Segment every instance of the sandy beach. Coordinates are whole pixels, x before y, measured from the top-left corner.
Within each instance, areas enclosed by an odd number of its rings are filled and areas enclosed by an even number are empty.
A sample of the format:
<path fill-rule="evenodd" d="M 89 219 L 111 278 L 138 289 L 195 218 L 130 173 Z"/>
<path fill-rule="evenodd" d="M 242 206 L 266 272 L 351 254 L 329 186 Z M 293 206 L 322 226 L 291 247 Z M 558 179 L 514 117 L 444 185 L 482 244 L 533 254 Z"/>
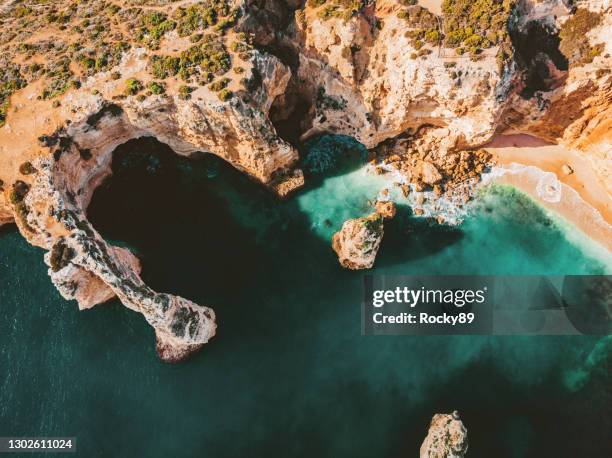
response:
<path fill-rule="evenodd" d="M 608 251 L 612 251 L 612 199 L 600 179 L 594 172 L 588 160 L 578 152 L 568 150 L 558 145 L 553 145 L 526 135 L 500 135 L 484 147 L 494 155 L 500 168 L 505 169 L 504 173 L 494 178 L 495 182 L 512 185 L 527 193 L 544 207 L 555 212 L 573 224 L 592 239 L 604 246 Z M 570 166 L 573 173 L 567 174 L 563 166 Z"/>

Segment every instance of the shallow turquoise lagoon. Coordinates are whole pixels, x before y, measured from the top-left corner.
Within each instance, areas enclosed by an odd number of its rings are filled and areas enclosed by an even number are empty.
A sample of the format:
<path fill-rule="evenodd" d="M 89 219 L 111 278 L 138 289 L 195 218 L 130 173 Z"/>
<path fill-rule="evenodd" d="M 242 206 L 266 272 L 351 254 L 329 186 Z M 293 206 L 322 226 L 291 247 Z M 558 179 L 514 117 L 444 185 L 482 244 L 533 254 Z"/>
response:
<path fill-rule="evenodd" d="M 0 232 L 0 435 L 78 436 L 79 456 L 298 457 L 415 457 L 433 413 L 459 410 L 469 431 L 470 457 L 611 457 L 609 368 L 611 340 L 602 337 L 360 336 L 363 273 L 342 271 L 330 247 L 330 237 L 345 219 L 369 213 L 371 201 L 385 184 L 384 177 L 363 174 L 360 147 L 329 138 L 312 142 L 304 153 L 307 167 L 325 172 L 310 175 L 308 188 L 282 203 L 239 173 L 208 156 L 191 161 L 177 158 L 164 146 L 147 139 L 129 143 L 115 152 L 114 177 L 97 191 L 88 213 L 94 224 L 108 239 L 131 247 L 143 261 L 145 281 L 158 290 L 175 293 L 216 308 L 219 334 L 195 358 L 176 366 L 161 364 L 155 354 L 153 333 L 141 316 L 114 302 L 79 313 L 75 303 L 63 300 L 50 284 L 40 250 L 27 245 L 12 227 Z M 388 223 L 374 273 L 467 274 L 574 274 L 611 273 L 612 264 L 603 251 L 579 236 L 567 237 L 572 228 L 548 215 L 517 190 L 498 187 L 482 192 L 461 227 L 441 227 L 411 216 L 407 205 L 400 205 L 397 218 Z M 341 159 L 352 150 L 353 160 Z"/>

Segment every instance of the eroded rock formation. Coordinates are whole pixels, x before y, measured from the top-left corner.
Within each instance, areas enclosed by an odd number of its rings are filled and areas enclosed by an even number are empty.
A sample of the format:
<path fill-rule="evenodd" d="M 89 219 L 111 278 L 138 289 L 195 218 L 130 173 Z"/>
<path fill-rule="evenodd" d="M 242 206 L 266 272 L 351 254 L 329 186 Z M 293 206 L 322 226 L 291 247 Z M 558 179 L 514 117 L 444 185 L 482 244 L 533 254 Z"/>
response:
<path fill-rule="evenodd" d="M 392 200 L 377 200 L 374 206 L 376 210 L 366 217 L 351 219 L 344 222 L 341 229 L 332 236 L 332 247 L 338 257 L 340 264 L 345 268 L 353 270 L 368 269 L 373 266 L 384 234 L 384 220 L 394 218 L 396 214 L 396 206 Z"/>
<path fill-rule="evenodd" d="M 432 419 L 427 435 L 420 448 L 420 458 L 465 458 L 468 446 L 467 430 L 456 411 L 451 414 L 435 414 Z"/>
<path fill-rule="evenodd" d="M 296 150 L 277 136 L 267 114 L 276 97 L 283 93 L 292 72 L 274 56 L 255 50 L 243 53 L 242 58 L 250 66 L 243 73 L 248 89 L 236 90 L 236 95 L 224 101 L 205 86 L 175 93 L 149 94 L 144 98 L 124 92 L 126 86 L 136 74 L 146 83 L 145 69 L 150 65 L 150 53 L 141 47 L 124 52 L 116 68 L 87 77 L 79 89 L 65 92 L 58 107 L 36 97 L 36 84 L 28 86 L 12 99 L 22 97 L 24 102 L 13 101 L 15 108 L 26 107 L 9 117 L 1 130 L 3 195 L 0 211 L 0 223 L 7 223 L 14 219 L 22 234 L 33 244 L 49 250 L 45 257 L 51 279 L 64 298 L 77 300 L 80 308 L 88 308 L 117 296 L 125 306 L 143 314 L 155 330 L 159 355 L 166 361 L 179 361 L 198 349 L 215 335 L 215 314 L 211 309 L 173 295 L 156 293 L 141 281 L 139 261 L 127 250 L 109 245 L 87 221 L 86 210 L 94 190 L 109 174 L 113 150 L 122 143 L 141 136 L 152 136 L 170 145 L 177 154 L 187 155 L 199 151 L 212 152 L 284 196 L 303 183 L 303 173 L 294 166 L 298 157 Z"/>
<path fill-rule="evenodd" d="M 373 267 L 384 232 L 383 224 L 383 217 L 376 212 L 365 217 L 347 220 L 343 224 L 341 229 L 333 235 L 332 242 L 332 247 L 335 252 L 342 267 L 353 270 L 368 269 Z"/>

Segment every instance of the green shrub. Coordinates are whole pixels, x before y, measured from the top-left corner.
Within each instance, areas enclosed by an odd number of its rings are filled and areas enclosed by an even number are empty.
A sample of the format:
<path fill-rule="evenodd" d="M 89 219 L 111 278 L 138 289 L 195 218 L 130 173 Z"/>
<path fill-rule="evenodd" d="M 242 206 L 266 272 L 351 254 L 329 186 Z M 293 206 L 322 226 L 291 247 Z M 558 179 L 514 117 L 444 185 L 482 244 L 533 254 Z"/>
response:
<path fill-rule="evenodd" d="M 22 163 L 19 168 L 20 173 L 24 175 L 28 175 L 33 174 L 37 172 L 36 168 L 31 164 L 32 163 L 28 161 L 23 163 Z"/>
<path fill-rule="evenodd" d="M 152 75 L 156 78 L 160 79 L 164 79 L 170 76 L 175 76 L 179 72 L 180 68 L 180 59 L 176 57 L 169 56 L 165 56 L 153 55 L 150 59 L 149 64 L 150 70 Z"/>
<path fill-rule="evenodd" d="M 233 96 L 233 92 L 225 88 L 220 91 L 219 90 L 218 96 L 220 100 L 225 102 L 226 101 L 230 100 Z"/>
<path fill-rule="evenodd" d="M 190 98 L 191 98 L 191 93 L 196 89 L 194 88 L 189 86 L 184 85 L 180 86 L 178 91 L 180 100 L 186 100 Z"/>
<path fill-rule="evenodd" d="M 176 22 L 176 29 L 180 36 L 187 36 L 197 31 L 216 25 L 218 30 L 222 31 L 233 25 L 237 17 L 238 11 L 230 9 L 229 4 L 226 0 L 207 0 L 184 7 L 180 7 L 176 9 L 173 18 Z"/>
<path fill-rule="evenodd" d="M 138 94 L 143 88 L 143 84 L 138 80 L 134 78 L 131 78 L 125 81 L 125 89 L 124 93 L 128 96 L 132 96 Z"/>
<path fill-rule="evenodd" d="M 30 7 L 25 6 L 21 6 L 17 8 L 16 7 L 14 14 L 16 18 L 20 18 L 25 17 L 30 15 L 33 11 Z"/>
<path fill-rule="evenodd" d="M 415 6 L 409 6 L 408 8 L 400 10 L 397 14 L 397 17 L 407 22 L 410 27 L 428 29 L 432 28 L 437 29 L 439 24 L 435 15 L 425 8 L 417 5 Z"/>
<path fill-rule="evenodd" d="M 4 79 L 4 82 L 0 82 L 0 127 L 4 125 L 10 105 L 10 97 L 13 93 L 26 85 L 26 81 L 22 77 L 17 67 L 4 70 L 0 69 L 0 81 Z"/>
<path fill-rule="evenodd" d="M 562 25 L 559 35 L 560 39 L 560 44 L 559 49 L 566 57 L 571 65 L 580 65 L 590 63 L 594 58 L 600 54 L 603 49 L 603 44 L 591 46 L 588 39 L 587 33 L 592 29 L 600 24 L 602 20 L 602 13 L 595 13 L 583 8 L 578 8 L 575 13 Z"/>
<path fill-rule="evenodd" d="M 11 192 L 9 195 L 9 199 L 12 205 L 16 205 L 22 202 L 25 198 L 31 187 L 26 183 L 20 180 L 18 180 L 13 184 Z"/>
<path fill-rule="evenodd" d="M 75 252 L 72 248 L 67 246 L 63 238 L 61 238 L 53 245 L 50 256 L 50 263 L 52 271 L 56 272 L 67 266 L 70 262 L 75 256 Z"/>
<path fill-rule="evenodd" d="M 366 4 L 366 0 L 334 0 L 326 3 L 324 8 L 317 13 L 318 17 L 324 20 L 329 19 L 333 17 L 342 19 L 346 22 L 352 17 L 358 14 Z"/>
<path fill-rule="evenodd" d="M 441 41 L 442 37 L 441 33 L 436 29 L 429 29 L 424 35 L 425 42 L 437 44 Z"/>
<path fill-rule="evenodd" d="M 379 214 L 374 217 L 369 217 L 363 220 L 364 226 L 368 232 L 373 233 L 379 235 L 382 233 L 383 227 L 383 219 Z"/>
<path fill-rule="evenodd" d="M 443 0 L 442 8 L 444 25 L 444 29 L 446 33 L 445 45 L 454 48 L 464 46 L 470 48 L 482 47 L 486 48 L 500 44 L 505 40 L 509 40 L 506 28 L 510 13 L 515 4 L 515 0 Z"/>
<path fill-rule="evenodd" d="M 141 16 L 138 31 L 137 40 L 154 50 L 159 44 L 159 40 L 168 32 L 174 30 L 177 24 L 173 21 L 168 19 L 164 13 L 157 11 L 151 11 Z"/>
<path fill-rule="evenodd" d="M 78 89 L 80 86 L 80 81 L 73 79 L 74 75 L 69 68 L 70 61 L 67 58 L 55 64 L 54 69 L 52 69 L 47 72 L 47 77 L 49 80 L 41 95 L 41 99 L 51 99 L 63 94 L 68 90 L 72 88 Z"/>
<path fill-rule="evenodd" d="M 148 84 L 148 88 L 151 92 L 152 94 L 157 95 L 164 94 L 166 91 L 165 84 L 162 82 L 160 82 L 153 81 Z"/>
<path fill-rule="evenodd" d="M 225 88 L 226 88 L 230 81 L 230 79 L 228 78 L 221 78 L 221 79 L 212 83 L 208 86 L 211 91 L 216 92 L 217 92 Z"/>
<path fill-rule="evenodd" d="M 81 65 L 87 70 L 88 69 L 93 69 L 95 65 L 95 61 L 93 58 L 87 57 L 83 57 L 80 61 Z"/>
<path fill-rule="evenodd" d="M 230 70 L 231 66 L 231 58 L 222 42 L 209 36 L 200 44 L 191 47 L 181 53 L 180 60 L 180 67 L 188 69 L 190 74 L 194 73 L 198 66 L 202 71 L 217 74 L 223 74 Z"/>

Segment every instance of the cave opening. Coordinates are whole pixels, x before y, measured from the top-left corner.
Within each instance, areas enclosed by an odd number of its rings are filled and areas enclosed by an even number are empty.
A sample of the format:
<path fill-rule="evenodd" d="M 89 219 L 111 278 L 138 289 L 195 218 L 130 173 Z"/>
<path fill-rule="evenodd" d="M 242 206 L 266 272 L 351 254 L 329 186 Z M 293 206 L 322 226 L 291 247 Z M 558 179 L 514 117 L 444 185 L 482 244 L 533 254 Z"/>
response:
<path fill-rule="evenodd" d="M 568 60 L 562 53 L 559 48 L 560 43 L 559 32 L 555 26 L 541 21 L 530 21 L 523 28 L 515 27 L 510 27 L 510 35 L 515 51 L 516 62 L 524 73 L 524 86 L 520 96 L 526 99 L 532 98 L 537 91 L 550 91 L 558 82 L 559 77 L 555 71 L 564 72 L 568 70 Z"/>
<path fill-rule="evenodd" d="M 142 262 L 142 278 L 153 289 L 183 296 L 202 304 L 216 306 L 217 301 L 231 294 L 230 278 L 244 284 L 249 284 L 250 271 L 257 269 L 257 261 L 265 256 L 252 234 L 242 226 L 232 213 L 232 201 L 238 192 L 250 199 L 257 199 L 270 206 L 275 199 L 272 193 L 235 169 L 225 161 L 210 153 L 196 153 L 188 157 L 178 155 L 167 145 L 152 137 L 144 137 L 126 142 L 114 150 L 112 160 L 112 173 L 95 191 L 87 210 L 89 220 L 105 239 L 114 244 L 128 246 Z"/>

